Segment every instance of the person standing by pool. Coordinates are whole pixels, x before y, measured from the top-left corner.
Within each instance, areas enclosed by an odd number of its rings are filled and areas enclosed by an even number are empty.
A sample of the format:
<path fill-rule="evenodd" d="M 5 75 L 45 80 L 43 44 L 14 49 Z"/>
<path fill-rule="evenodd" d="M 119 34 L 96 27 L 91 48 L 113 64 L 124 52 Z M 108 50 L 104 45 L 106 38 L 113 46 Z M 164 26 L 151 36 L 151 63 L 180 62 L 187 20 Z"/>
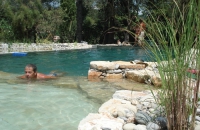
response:
<path fill-rule="evenodd" d="M 29 64 L 25 66 L 25 74 L 19 77 L 19 78 L 24 79 L 53 79 L 57 78 L 56 75 L 52 74 L 51 75 L 47 75 L 40 73 L 37 72 L 37 66 L 33 64 Z"/>
<path fill-rule="evenodd" d="M 140 22 L 139 28 L 139 30 L 138 43 L 141 47 L 142 46 L 144 41 L 145 33 L 146 26 L 144 22 L 140 19 L 139 24 Z"/>
<path fill-rule="evenodd" d="M 140 19 L 138 24 L 136 25 L 135 30 L 135 44 L 141 46 L 143 45 L 145 34 L 146 25 L 145 24 L 143 21 L 143 20 Z"/>

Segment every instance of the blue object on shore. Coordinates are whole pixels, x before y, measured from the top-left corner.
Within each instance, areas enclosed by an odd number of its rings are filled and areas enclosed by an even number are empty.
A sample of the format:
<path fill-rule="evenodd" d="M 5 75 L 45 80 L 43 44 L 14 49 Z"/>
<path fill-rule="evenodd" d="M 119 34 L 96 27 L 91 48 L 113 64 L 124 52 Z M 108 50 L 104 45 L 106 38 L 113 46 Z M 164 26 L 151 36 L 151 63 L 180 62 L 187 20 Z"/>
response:
<path fill-rule="evenodd" d="M 28 54 L 24 52 L 14 52 L 13 51 L 12 56 L 21 56 L 19 57 L 23 56 L 26 56 Z"/>

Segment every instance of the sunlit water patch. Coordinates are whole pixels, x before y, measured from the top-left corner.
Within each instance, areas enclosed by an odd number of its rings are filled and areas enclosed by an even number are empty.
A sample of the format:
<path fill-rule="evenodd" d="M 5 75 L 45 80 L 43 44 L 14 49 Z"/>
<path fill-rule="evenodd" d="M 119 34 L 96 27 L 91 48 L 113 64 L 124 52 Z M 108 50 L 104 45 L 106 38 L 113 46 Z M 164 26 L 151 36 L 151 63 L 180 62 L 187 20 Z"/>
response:
<path fill-rule="evenodd" d="M 42 85 L 34 83 L 21 84 L 17 84 L 1 83 L 0 88 L 0 123 L 1 121 L 0 130 L 13 130 L 32 129 L 36 130 L 37 129 L 43 129 L 54 130 L 58 128 L 61 130 L 73 130 L 77 129 L 78 124 L 82 118 L 86 116 L 89 112 L 97 112 L 101 102 L 94 102 L 94 100 L 88 100 L 87 94 L 85 94 L 77 89 L 71 89 L 64 87 L 57 87 L 50 85 Z"/>

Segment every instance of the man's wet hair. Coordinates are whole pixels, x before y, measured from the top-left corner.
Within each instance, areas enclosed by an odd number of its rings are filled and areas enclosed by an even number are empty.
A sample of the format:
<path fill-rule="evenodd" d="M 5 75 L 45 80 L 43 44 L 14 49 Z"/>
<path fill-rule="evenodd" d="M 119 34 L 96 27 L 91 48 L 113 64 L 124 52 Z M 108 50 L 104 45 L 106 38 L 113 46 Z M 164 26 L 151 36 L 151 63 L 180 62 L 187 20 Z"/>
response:
<path fill-rule="evenodd" d="M 27 64 L 26 67 L 30 67 L 34 69 L 33 70 L 35 73 L 37 70 L 37 66 L 34 64 Z"/>

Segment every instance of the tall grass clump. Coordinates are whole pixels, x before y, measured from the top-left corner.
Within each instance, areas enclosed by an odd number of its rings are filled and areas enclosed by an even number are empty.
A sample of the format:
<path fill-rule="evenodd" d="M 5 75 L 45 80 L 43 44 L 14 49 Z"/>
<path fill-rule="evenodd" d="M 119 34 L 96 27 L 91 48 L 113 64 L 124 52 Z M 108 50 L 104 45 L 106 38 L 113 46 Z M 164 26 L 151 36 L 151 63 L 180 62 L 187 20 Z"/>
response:
<path fill-rule="evenodd" d="M 199 53 L 200 46 L 200 5 L 199 0 L 191 0 L 187 2 L 183 2 L 182 0 L 173 0 L 173 3 L 169 3 L 171 8 L 170 14 L 167 14 L 161 10 L 157 10 L 161 12 L 160 13 L 159 17 L 151 13 L 146 21 L 147 27 L 146 35 L 151 42 L 151 46 L 148 41 L 144 46 L 148 51 L 150 50 L 152 56 L 158 64 L 158 68 L 161 78 L 162 82 L 162 86 L 158 94 L 159 100 L 160 105 L 164 107 L 167 120 L 167 124 L 168 130 L 194 130 L 195 124 L 195 117 L 197 108 L 199 85 L 199 72 L 195 75 L 188 72 L 188 69 L 200 70 L 200 51 Z"/>

